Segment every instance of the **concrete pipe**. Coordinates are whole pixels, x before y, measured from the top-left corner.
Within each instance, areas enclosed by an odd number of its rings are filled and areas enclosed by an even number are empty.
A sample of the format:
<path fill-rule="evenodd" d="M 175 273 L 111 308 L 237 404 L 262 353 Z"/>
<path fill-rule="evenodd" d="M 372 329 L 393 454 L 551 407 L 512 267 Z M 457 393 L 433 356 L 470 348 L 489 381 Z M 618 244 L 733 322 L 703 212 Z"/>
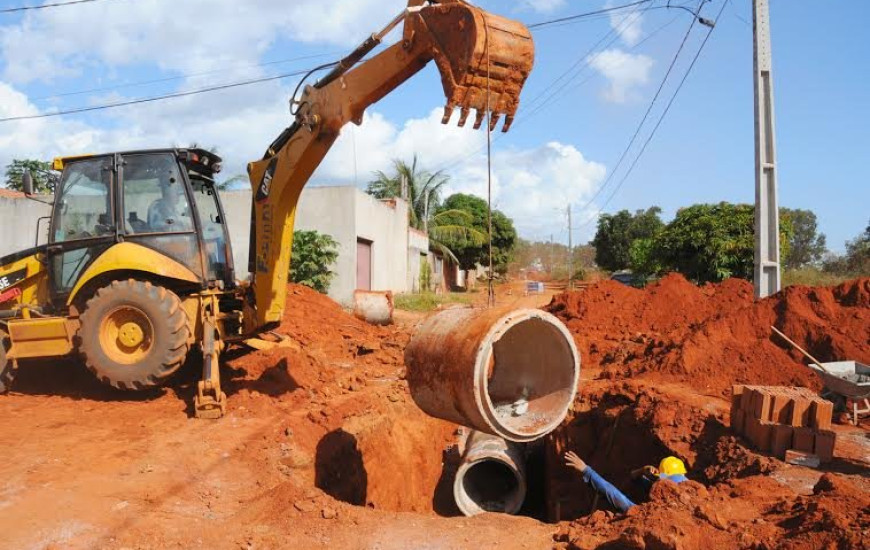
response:
<path fill-rule="evenodd" d="M 376 325 L 387 325 L 392 324 L 393 320 L 394 306 L 393 295 L 391 291 L 368 291 L 356 290 L 354 293 L 354 316 L 368 323 Z"/>
<path fill-rule="evenodd" d="M 484 512 L 495 512 L 511 514 L 519 513 L 527 492 L 523 449 L 520 444 L 509 442 L 496 436 L 472 431 L 467 441 L 466 449 L 454 480 L 453 490 L 455 502 L 462 513 L 468 517 Z"/>
<path fill-rule="evenodd" d="M 555 317 L 541 310 L 475 309 L 447 309 L 422 323 L 406 349 L 407 380 L 415 403 L 429 415 L 517 442 L 527 442 L 540 438 L 555 429 L 564 419 L 576 393 L 579 378 L 580 358 L 572 337 L 564 325 Z"/>

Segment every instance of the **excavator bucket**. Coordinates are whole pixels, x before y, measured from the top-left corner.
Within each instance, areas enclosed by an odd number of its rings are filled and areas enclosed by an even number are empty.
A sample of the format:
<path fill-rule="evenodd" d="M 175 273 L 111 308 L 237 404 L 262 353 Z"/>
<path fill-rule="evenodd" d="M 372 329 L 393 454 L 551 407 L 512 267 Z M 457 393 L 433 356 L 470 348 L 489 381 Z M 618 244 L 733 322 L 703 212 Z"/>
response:
<path fill-rule="evenodd" d="M 529 29 L 521 23 L 492 14 L 461 0 L 442 0 L 422 8 L 414 24 L 406 26 L 405 38 L 410 41 L 414 35 L 431 37 L 433 58 L 440 71 L 447 101 L 442 122 L 447 125 L 456 107 L 460 109 L 459 126 L 465 126 L 473 108 L 476 112 L 474 128 L 480 127 L 487 113 L 491 112 L 490 129 L 494 130 L 500 118 L 505 117 L 502 132 L 508 132 L 518 109 L 520 94 L 534 64 L 534 44 Z M 415 25 L 424 25 L 429 32 L 418 33 Z M 419 0 L 412 0 L 411 5 L 423 5 Z"/>

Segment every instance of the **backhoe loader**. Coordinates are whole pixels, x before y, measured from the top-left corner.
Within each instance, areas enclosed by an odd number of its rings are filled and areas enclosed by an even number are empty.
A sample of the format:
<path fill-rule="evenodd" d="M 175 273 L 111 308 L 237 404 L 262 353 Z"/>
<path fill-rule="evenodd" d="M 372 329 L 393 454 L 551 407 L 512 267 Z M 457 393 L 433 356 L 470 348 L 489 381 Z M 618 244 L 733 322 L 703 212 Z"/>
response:
<path fill-rule="evenodd" d="M 476 130 L 488 116 L 492 130 L 503 115 L 507 132 L 517 111 L 520 93 L 533 66 L 534 45 L 525 25 L 488 13 L 462 0 L 411 0 L 406 10 L 340 61 L 321 68 L 330 72 L 291 100 L 292 124 L 277 137 L 261 159 L 247 165 L 253 192 L 249 264 L 250 280 L 236 281 L 227 224 L 214 181 L 222 160 L 208 151 L 197 149 L 146 150 L 57 158 L 52 167 L 63 172 L 55 193 L 47 243 L 0 259 L 0 391 L 8 390 L 20 360 L 78 354 L 98 379 L 119 389 L 138 390 L 160 385 L 181 367 L 193 345 L 202 347 L 204 373 L 198 384 L 194 407 L 197 418 L 220 418 L 226 411 L 226 395 L 221 389 L 217 357 L 228 345 L 245 344 L 260 348 L 281 342 L 276 332 L 285 306 L 295 214 L 301 191 L 348 122 L 362 124 L 363 112 L 434 60 L 440 72 L 446 98 L 445 125 L 458 107 L 461 127 L 474 109 Z M 391 30 L 404 23 L 400 41 L 367 58 Z M 32 196 L 32 179 L 25 176 L 25 193 Z"/>

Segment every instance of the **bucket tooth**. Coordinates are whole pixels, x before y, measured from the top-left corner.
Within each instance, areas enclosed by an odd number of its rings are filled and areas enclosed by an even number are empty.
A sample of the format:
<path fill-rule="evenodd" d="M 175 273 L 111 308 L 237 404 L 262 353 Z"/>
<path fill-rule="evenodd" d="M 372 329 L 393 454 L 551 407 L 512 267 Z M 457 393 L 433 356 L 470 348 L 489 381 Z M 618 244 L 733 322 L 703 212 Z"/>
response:
<path fill-rule="evenodd" d="M 495 129 L 500 119 L 501 115 L 500 113 L 493 113 L 490 119 L 489 130 L 492 131 Z"/>
<path fill-rule="evenodd" d="M 509 115 L 505 117 L 505 121 L 503 126 L 502 128 L 502 132 L 504 133 L 508 132 L 510 128 L 514 121 L 514 116 Z"/>
<path fill-rule="evenodd" d="M 444 109 L 444 113 L 442 119 L 442 124 L 449 124 L 449 122 L 452 116 L 452 114 L 454 110 L 454 106 L 450 105 L 446 105 Z"/>
<path fill-rule="evenodd" d="M 461 110 L 461 114 L 458 122 L 458 126 L 460 127 L 464 127 L 468 118 L 470 114 L 470 108 L 466 107 L 462 107 Z"/>
<path fill-rule="evenodd" d="M 486 116 L 486 112 L 482 109 L 477 109 L 475 121 L 473 127 L 474 130 L 478 130 L 481 126 L 485 116 Z"/>

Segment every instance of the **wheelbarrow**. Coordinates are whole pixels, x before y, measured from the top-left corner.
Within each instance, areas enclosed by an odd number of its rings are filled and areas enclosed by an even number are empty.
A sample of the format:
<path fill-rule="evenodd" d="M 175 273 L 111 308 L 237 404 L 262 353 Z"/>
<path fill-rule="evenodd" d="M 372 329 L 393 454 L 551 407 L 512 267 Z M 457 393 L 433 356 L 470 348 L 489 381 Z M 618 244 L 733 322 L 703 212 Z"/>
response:
<path fill-rule="evenodd" d="M 821 396 L 834 403 L 836 409 L 841 411 L 848 410 L 848 401 L 852 403 L 852 424 L 857 425 L 860 416 L 870 413 L 870 366 L 854 361 L 842 361 L 822 363 L 793 341 L 775 327 L 771 327 L 772 331 L 788 342 L 811 361 L 807 366 L 816 372 L 823 382 L 824 386 Z"/>
<path fill-rule="evenodd" d="M 851 419 L 854 425 L 858 424 L 859 417 L 870 413 L 870 366 L 854 361 L 839 361 L 835 362 L 820 363 L 819 366 L 812 364 L 807 365 L 820 376 L 824 384 L 821 396 L 833 402 L 839 410 L 848 410 L 847 405 L 848 401 L 852 402 Z M 819 368 L 824 366 L 824 370 Z"/>

